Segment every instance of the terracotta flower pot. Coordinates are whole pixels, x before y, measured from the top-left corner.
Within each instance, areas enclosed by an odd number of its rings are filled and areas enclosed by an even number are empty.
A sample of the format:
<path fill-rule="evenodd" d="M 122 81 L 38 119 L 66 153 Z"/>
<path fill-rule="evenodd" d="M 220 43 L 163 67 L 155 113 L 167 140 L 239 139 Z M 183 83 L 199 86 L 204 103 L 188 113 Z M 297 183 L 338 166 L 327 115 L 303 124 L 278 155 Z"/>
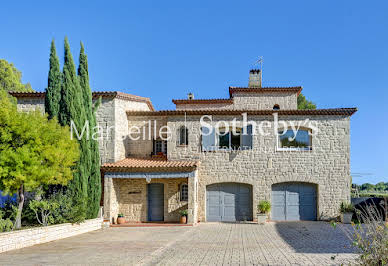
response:
<path fill-rule="evenodd" d="M 187 216 L 181 216 L 180 221 L 181 224 L 186 224 L 187 222 Z"/>
<path fill-rule="evenodd" d="M 123 224 L 127 221 L 125 221 L 125 217 L 118 217 L 117 219 L 117 223 L 119 224 Z"/>

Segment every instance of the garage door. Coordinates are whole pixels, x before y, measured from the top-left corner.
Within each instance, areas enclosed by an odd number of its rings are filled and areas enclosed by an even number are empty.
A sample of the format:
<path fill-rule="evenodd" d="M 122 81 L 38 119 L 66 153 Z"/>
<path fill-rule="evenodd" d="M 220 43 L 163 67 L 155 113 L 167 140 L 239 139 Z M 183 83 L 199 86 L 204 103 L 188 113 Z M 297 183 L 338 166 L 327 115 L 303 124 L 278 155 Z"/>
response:
<path fill-rule="evenodd" d="M 252 193 L 250 185 L 235 183 L 220 183 L 207 186 L 207 221 L 223 221 L 228 222 L 239 221 L 252 220 Z"/>
<path fill-rule="evenodd" d="M 317 207 L 316 194 L 316 186 L 311 184 L 303 183 L 280 183 L 272 186 L 272 211 L 271 220 L 285 220 L 289 221 L 304 220 L 316 220 L 317 214 L 316 205 Z"/>

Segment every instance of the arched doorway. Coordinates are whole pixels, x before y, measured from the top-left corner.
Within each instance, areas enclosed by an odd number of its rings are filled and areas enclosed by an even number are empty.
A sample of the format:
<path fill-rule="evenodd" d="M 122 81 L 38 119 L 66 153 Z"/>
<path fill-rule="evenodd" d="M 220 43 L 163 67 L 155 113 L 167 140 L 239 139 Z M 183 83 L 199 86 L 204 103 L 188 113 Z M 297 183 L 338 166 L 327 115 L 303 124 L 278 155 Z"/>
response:
<path fill-rule="evenodd" d="M 216 184 L 208 185 L 206 191 L 206 220 L 210 222 L 218 221 L 219 222 L 252 221 L 252 186 L 247 184 L 237 183 L 218 183 Z"/>

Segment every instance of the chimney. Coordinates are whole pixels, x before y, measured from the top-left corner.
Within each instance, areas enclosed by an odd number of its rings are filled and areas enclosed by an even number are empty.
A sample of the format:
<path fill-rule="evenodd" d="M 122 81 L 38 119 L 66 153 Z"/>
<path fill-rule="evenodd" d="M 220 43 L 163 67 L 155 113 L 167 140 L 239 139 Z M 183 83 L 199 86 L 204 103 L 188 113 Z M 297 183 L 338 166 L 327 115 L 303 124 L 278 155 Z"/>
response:
<path fill-rule="evenodd" d="M 256 87 L 260 88 L 262 86 L 261 77 L 261 70 L 259 69 L 251 69 L 249 75 L 249 80 L 248 87 Z"/>
<path fill-rule="evenodd" d="M 193 100 L 194 98 L 194 94 L 190 92 L 189 94 L 188 92 L 188 100 Z"/>

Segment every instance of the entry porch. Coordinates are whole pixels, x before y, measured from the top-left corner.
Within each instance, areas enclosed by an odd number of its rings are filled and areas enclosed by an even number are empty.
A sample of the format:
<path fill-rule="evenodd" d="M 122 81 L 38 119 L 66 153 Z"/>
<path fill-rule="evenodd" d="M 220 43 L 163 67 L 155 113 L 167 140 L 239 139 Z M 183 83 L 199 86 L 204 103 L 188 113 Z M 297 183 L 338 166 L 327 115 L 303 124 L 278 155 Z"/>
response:
<path fill-rule="evenodd" d="M 114 164 L 106 164 L 102 167 L 104 179 L 104 217 L 109 220 L 112 224 L 116 223 L 118 214 L 123 214 L 127 223 L 152 222 L 166 222 L 170 223 L 179 222 L 180 218 L 180 211 L 187 210 L 188 215 L 187 218 L 188 224 L 195 224 L 197 220 L 197 207 L 198 203 L 197 190 L 198 185 L 197 168 L 197 162 L 181 161 L 169 161 L 165 159 L 145 158 L 127 158 Z"/>

